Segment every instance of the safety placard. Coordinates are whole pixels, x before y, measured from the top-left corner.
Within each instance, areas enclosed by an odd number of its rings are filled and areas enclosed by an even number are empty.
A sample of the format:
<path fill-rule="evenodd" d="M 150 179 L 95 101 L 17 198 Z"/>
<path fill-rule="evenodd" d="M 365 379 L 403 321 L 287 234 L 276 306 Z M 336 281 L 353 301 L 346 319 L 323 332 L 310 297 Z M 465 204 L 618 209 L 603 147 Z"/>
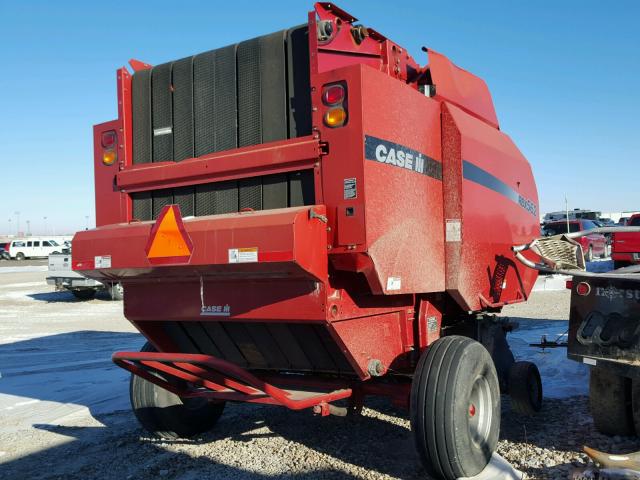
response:
<path fill-rule="evenodd" d="M 111 268 L 111 256 L 95 256 L 94 259 L 94 267 L 97 269 L 104 269 Z"/>
<path fill-rule="evenodd" d="M 462 237 L 461 228 L 461 223 L 460 219 L 446 219 L 445 238 L 446 242 L 461 242 L 461 235 Z"/>
<path fill-rule="evenodd" d="M 357 185 L 356 178 L 345 178 L 343 183 L 344 183 L 344 200 L 353 199 L 357 199 Z"/>
<path fill-rule="evenodd" d="M 258 247 L 251 247 L 247 248 L 228 249 L 228 257 L 229 263 L 247 263 L 258 262 Z"/>

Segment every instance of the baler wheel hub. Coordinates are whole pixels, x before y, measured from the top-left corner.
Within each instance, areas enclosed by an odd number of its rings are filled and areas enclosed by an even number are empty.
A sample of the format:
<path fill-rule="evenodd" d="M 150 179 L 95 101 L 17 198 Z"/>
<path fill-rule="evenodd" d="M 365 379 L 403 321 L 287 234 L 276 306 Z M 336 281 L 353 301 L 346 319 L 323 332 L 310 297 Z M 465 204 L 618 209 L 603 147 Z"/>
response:
<path fill-rule="evenodd" d="M 491 431 L 492 413 L 493 408 L 489 383 L 485 377 L 478 377 L 474 383 L 471 391 L 469 413 L 470 418 L 469 423 L 469 431 L 472 441 L 479 446 L 487 444 Z"/>

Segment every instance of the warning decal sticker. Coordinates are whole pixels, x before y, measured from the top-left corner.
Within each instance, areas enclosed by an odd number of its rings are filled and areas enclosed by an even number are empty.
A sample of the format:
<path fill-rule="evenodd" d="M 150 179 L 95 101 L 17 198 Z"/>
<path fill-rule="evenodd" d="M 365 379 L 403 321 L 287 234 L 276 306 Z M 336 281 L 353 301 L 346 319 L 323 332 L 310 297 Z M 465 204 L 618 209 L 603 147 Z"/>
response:
<path fill-rule="evenodd" d="M 357 199 L 357 189 L 356 178 L 345 178 L 344 181 L 344 200 L 351 199 Z"/>
<path fill-rule="evenodd" d="M 228 249 L 228 257 L 229 263 L 247 263 L 258 262 L 258 247 L 251 247 L 247 248 Z"/>

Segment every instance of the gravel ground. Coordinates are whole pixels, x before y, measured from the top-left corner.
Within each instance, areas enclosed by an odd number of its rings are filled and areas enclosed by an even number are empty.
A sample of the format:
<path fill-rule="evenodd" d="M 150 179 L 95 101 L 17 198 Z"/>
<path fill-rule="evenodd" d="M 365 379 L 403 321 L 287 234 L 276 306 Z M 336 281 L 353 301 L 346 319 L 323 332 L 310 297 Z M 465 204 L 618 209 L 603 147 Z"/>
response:
<path fill-rule="evenodd" d="M 315 417 L 308 412 L 292 412 L 276 407 L 230 404 L 213 432 L 193 441 L 160 441 L 146 436 L 127 407 L 126 374 L 108 363 L 108 350 L 142 342 L 122 316 L 120 303 L 98 299 L 82 303 L 65 294 L 53 293 L 43 282 L 45 272 L 0 274 L 0 372 L 0 479 L 8 479 L 201 479 L 320 478 L 373 479 L 427 479 L 416 458 L 406 412 L 397 410 L 381 398 L 369 402 L 360 418 Z M 637 438 L 607 438 L 595 432 L 588 410 L 587 397 L 576 397 L 546 400 L 543 410 L 536 418 L 522 418 L 510 412 L 508 398 L 503 397 L 503 422 L 498 452 L 533 479 L 566 479 L 570 470 L 586 461 L 580 447 L 585 444 L 607 451 L 622 452 L 640 449 Z M 567 319 L 568 291 L 536 292 L 527 304 L 507 307 L 504 314 L 515 319 Z M 78 362 L 68 362 L 62 376 L 54 355 L 65 352 Z M 34 358 L 43 357 L 39 365 Z"/>

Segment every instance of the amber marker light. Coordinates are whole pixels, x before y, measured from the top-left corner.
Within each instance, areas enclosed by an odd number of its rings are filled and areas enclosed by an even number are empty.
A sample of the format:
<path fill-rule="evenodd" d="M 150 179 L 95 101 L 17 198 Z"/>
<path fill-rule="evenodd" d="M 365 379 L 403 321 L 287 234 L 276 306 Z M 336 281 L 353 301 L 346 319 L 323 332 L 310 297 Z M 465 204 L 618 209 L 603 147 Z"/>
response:
<path fill-rule="evenodd" d="M 344 125 L 347 118 L 347 114 L 344 108 L 340 107 L 334 107 L 327 111 L 324 117 L 324 121 L 327 126 L 333 128 L 339 127 Z"/>

